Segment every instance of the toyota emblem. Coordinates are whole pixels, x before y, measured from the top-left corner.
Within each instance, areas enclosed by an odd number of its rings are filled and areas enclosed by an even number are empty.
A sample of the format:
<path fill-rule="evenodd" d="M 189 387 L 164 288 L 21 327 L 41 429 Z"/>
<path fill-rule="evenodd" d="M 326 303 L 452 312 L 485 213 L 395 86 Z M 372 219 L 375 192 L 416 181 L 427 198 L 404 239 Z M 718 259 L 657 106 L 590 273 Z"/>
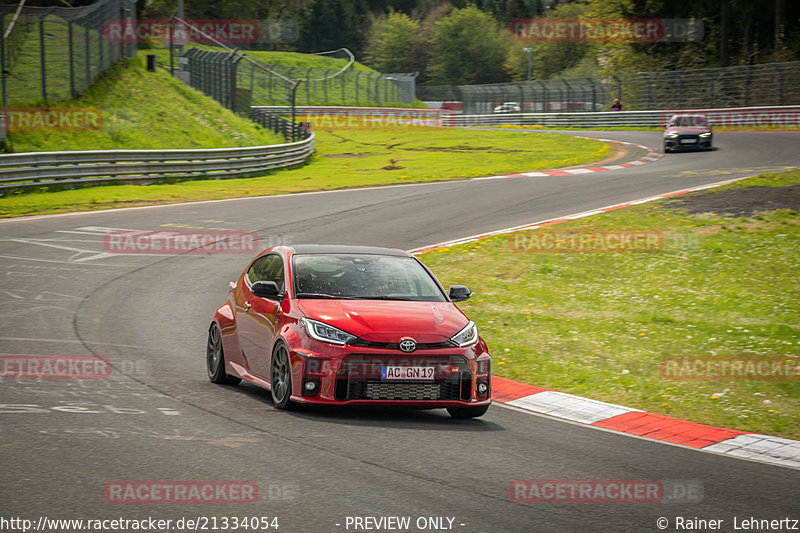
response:
<path fill-rule="evenodd" d="M 404 352 L 408 353 L 412 352 L 416 350 L 416 344 L 415 339 L 407 338 L 400 341 L 399 346 L 400 350 Z"/>

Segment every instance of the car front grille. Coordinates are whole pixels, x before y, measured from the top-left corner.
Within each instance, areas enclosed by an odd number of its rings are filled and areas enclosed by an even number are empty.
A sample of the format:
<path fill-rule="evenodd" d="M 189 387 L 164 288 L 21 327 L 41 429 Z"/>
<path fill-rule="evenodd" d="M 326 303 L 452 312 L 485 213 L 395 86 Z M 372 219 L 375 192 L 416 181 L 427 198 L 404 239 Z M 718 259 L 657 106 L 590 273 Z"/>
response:
<path fill-rule="evenodd" d="M 351 354 L 345 358 L 341 370 L 336 374 L 335 391 L 335 398 L 340 401 L 351 400 L 399 400 L 403 401 L 426 400 L 456 400 L 467 401 L 471 398 L 472 388 L 472 377 L 466 359 L 458 355 L 438 355 L 424 356 L 418 353 L 412 356 Z M 380 370 L 383 365 L 395 365 L 432 366 L 437 368 L 434 380 L 390 380 L 380 379 Z"/>
<path fill-rule="evenodd" d="M 337 391 L 347 391 L 347 397 L 337 399 L 360 400 L 394 400 L 403 401 L 426 400 L 459 400 L 461 388 L 459 381 L 450 380 L 418 381 L 391 381 L 369 380 L 350 380 L 349 387 L 346 380 L 337 380 Z M 338 385 L 338 381 L 343 381 L 345 384 L 342 390 Z"/>

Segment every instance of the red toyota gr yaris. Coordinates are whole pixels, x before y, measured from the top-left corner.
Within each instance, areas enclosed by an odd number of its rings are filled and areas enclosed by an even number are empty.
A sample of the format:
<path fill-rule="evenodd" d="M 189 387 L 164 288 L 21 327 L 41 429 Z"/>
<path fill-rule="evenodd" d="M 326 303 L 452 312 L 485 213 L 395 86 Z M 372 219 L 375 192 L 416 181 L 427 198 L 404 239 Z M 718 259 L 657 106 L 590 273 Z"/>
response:
<path fill-rule="evenodd" d="M 237 384 L 243 379 L 270 390 L 276 408 L 285 409 L 301 403 L 348 405 L 361 404 L 446 408 L 453 418 L 470 418 L 484 415 L 491 402 L 491 358 L 473 323 L 452 303 L 470 298 L 469 288 L 451 285 L 448 292 L 419 260 L 406 252 L 385 248 L 315 245 L 271 247 L 253 259 L 235 283 L 231 282 L 229 300 L 217 310 L 208 331 L 207 368 L 211 382 Z"/>

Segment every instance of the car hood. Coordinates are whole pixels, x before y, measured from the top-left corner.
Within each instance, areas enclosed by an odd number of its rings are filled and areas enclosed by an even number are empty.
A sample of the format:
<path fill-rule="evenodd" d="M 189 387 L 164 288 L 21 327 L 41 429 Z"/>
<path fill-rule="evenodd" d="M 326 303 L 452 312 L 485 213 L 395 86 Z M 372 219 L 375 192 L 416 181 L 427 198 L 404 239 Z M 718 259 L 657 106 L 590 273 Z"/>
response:
<path fill-rule="evenodd" d="M 305 316 L 326 323 L 371 342 L 396 343 L 403 337 L 410 337 L 419 343 L 437 343 L 446 341 L 466 326 L 470 320 L 451 302 L 436 302 L 361 300 L 297 299 L 299 308 Z"/>

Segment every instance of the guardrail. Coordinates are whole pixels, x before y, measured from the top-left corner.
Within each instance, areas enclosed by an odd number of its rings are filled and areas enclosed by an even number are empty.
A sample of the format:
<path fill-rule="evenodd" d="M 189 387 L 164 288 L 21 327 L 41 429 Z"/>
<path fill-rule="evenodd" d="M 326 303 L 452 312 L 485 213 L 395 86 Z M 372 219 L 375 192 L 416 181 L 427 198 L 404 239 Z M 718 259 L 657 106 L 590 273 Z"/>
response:
<path fill-rule="evenodd" d="M 459 126 L 518 125 L 554 127 L 663 127 L 670 116 L 680 113 L 697 113 L 706 115 L 712 125 L 734 127 L 774 127 L 781 126 L 796 127 L 800 126 L 800 106 L 774 106 L 772 107 L 758 107 L 715 109 L 692 109 L 645 111 L 556 113 L 503 113 L 480 115 L 450 115 L 448 125 Z"/>
<path fill-rule="evenodd" d="M 24 187 L 58 185 L 81 183 L 138 182 L 166 179 L 207 178 L 225 178 L 256 173 L 303 163 L 314 151 L 314 134 L 307 131 L 305 139 L 296 142 L 274 145 L 234 148 L 208 149 L 132 150 L 67 151 L 59 152 L 38 152 L 0 155 L 0 190 Z"/>

